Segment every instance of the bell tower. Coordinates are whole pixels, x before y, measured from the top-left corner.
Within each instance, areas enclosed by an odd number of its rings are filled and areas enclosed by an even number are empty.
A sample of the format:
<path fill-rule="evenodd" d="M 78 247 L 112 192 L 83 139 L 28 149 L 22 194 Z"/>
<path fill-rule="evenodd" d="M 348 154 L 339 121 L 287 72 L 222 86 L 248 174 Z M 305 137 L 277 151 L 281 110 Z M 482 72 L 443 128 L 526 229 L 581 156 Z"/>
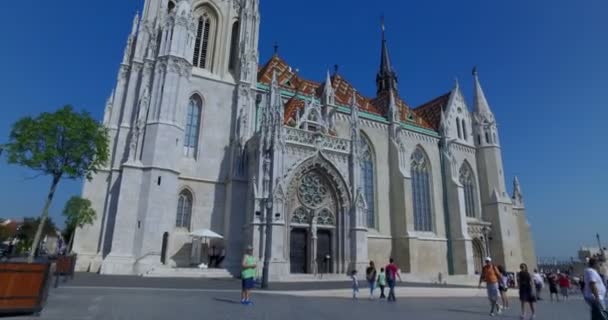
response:
<path fill-rule="evenodd" d="M 517 217 L 513 209 L 512 201 L 507 193 L 506 188 L 501 150 L 496 121 L 481 86 L 476 68 L 473 70 L 474 84 L 474 97 L 473 130 L 475 142 L 479 181 L 480 197 L 482 209 L 482 219 L 492 224 L 487 243 L 489 247 L 488 253 L 494 258 L 497 264 L 505 266 L 509 270 L 517 270 L 519 264 L 522 260 L 522 252 L 520 248 L 520 238 Z"/>

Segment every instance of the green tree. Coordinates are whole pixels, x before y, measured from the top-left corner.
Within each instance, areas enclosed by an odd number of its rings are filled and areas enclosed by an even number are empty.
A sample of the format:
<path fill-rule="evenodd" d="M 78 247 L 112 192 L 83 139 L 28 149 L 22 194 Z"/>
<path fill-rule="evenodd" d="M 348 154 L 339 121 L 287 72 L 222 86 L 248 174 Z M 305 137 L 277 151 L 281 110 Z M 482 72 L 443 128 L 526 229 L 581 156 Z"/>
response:
<path fill-rule="evenodd" d="M 32 262 L 41 238 L 44 225 L 48 217 L 48 210 L 52 202 L 55 191 L 62 178 L 75 179 L 85 178 L 92 179 L 92 175 L 107 163 L 109 156 L 108 134 L 106 129 L 86 112 L 76 113 L 71 106 L 66 106 L 53 113 L 43 113 L 36 117 L 26 117 L 19 120 L 13 126 L 9 138 L 9 142 L 2 146 L 7 156 L 9 163 L 24 166 L 40 173 L 51 177 L 51 186 L 40 217 L 41 221 L 37 228 L 28 262 Z"/>
<path fill-rule="evenodd" d="M 72 196 L 67 202 L 62 213 L 66 218 L 66 228 L 69 234 L 68 252 L 71 253 L 75 232 L 77 228 L 81 228 L 88 224 L 88 225 L 92 225 L 96 218 L 96 212 L 91 206 L 91 201 L 77 196 Z"/>

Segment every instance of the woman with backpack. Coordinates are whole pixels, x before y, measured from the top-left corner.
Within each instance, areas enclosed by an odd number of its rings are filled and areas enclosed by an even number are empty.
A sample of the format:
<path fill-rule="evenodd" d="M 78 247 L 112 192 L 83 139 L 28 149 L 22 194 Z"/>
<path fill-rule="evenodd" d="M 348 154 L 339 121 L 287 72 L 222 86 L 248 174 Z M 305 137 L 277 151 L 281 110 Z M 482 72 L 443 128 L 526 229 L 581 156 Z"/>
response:
<path fill-rule="evenodd" d="M 369 265 L 366 270 L 366 280 L 367 280 L 370 292 L 370 299 L 373 299 L 374 295 L 373 296 L 376 284 L 377 276 L 377 272 L 375 267 L 375 263 L 372 261 L 370 261 Z"/>

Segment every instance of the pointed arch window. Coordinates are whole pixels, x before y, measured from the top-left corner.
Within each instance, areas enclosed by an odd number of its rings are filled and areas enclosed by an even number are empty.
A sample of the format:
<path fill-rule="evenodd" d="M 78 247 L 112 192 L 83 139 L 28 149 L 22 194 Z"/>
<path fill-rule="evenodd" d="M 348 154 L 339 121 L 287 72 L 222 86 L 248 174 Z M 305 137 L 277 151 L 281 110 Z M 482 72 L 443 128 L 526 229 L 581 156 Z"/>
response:
<path fill-rule="evenodd" d="M 461 123 L 459 118 L 457 118 L 456 121 L 457 124 L 458 138 L 462 139 L 460 138 L 462 138 Z"/>
<path fill-rule="evenodd" d="M 414 226 L 416 231 L 433 232 L 432 204 L 431 199 L 431 170 L 429 161 L 425 153 L 421 148 L 417 148 L 412 155 L 411 160 L 411 171 L 412 191 L 414 218 Z"/>
<path fill-rule="evenodd" d="M 179 194 L 176 221 L 176 228 L 184 228 L 190 230 L 191 224 L 193 197 L 190 191 L 184 190 Z"/>
<path fill-rule="evenodd" d="M 360 155 L 361 163 L 360 186 L 362 189 L 368 209 L 367 210 L 367 228 L 376 228 L 375 194 L 375 159 L 372 147 L 371 146 L 371 142 L 362 133 L 360 140 Z"/>
<path fill-rule="evenodd" d="M 239 42 L 239 31 L 240 24 L 239 26 L 239 21 L 235 21 L 232 27 L 231 44 L 230 52 L 229 69 L 230 70 L 234 72 L 237 71 Z"/>
<path fill-rule="evenodd" d="M 197 96 L 192 96 L 189 101 L 186 121 L 184 143 L 184 155 L 188 157 L 194 158 L 197 156 L 199 141 L 200 124 L 201 120 L 202 106 L 202 100 Z"/>
<path fill-rule="evenodd" d="M 465 140 L 469 139 L 468 138 L 467 129 L 465 119 L 462 119 L 461 122 L 462 124 L 463 138 Z"/>
<path fill-rule="evenodd" d="M 195 10 L 194 16 L 196 16 L 197 24 L 196 34 L 193 57 L 193 65 L 199 68 L 211 70 L 213 62 L 213 53 L 214 51 L 217 26 L 217 16 L 214 10 L 207 6 L 202 6 Z"/>
<path fill-rule="evenodd" d="M 459 173 L 459 180 L 462 185 L 464 190 L 465 210 L 467 217 L 475 218 L 477 216 L 476 212 L 475 189 L 475 181 L 473 172 L 469 164 L 465 162 L 462 166 Z"/>

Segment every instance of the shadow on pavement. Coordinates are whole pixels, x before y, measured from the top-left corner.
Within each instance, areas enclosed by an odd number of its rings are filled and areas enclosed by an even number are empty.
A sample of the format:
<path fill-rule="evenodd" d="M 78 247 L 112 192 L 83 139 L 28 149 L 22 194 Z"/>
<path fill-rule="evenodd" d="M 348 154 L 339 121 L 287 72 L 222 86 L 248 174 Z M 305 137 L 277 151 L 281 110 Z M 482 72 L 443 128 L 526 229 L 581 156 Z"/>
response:
<path fill-rule="evenodd" d="M 222 302 L 232 304 L 241 304 L 240 300 L 236 300 L 223 298 L 213 298 L 213 300 L 220 302 Z"/>

